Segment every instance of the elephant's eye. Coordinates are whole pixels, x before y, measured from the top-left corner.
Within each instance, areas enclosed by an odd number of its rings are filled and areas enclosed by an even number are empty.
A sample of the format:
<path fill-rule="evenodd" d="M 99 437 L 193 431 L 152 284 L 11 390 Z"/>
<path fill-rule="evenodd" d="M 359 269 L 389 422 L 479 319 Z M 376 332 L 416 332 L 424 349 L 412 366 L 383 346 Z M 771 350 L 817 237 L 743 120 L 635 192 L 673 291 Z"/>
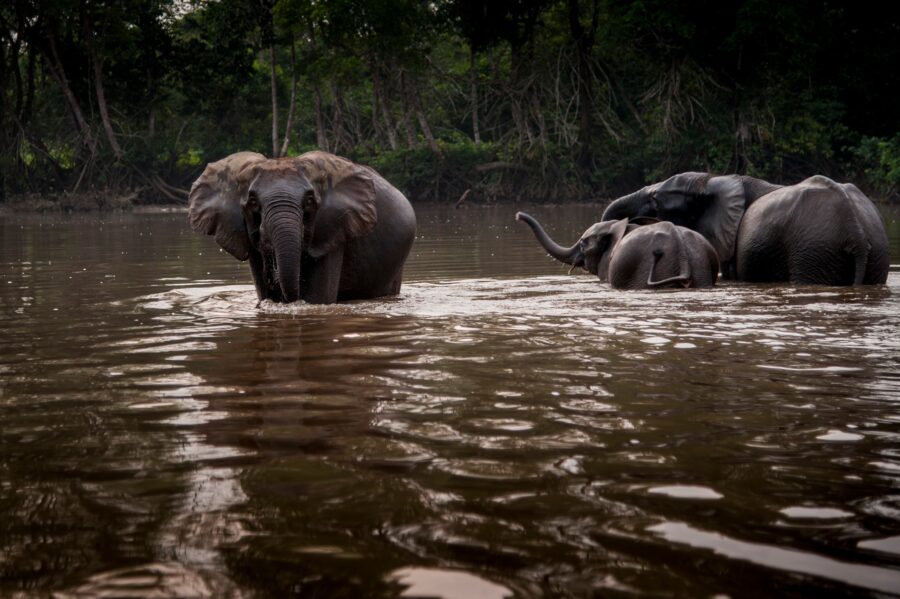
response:
<path fill-rule="evenodd" d="M 251 210 L 258 210 L 259 206 L 259 201 L 257 193 L 252 190 L 248 192 L 247 208 Z"/>

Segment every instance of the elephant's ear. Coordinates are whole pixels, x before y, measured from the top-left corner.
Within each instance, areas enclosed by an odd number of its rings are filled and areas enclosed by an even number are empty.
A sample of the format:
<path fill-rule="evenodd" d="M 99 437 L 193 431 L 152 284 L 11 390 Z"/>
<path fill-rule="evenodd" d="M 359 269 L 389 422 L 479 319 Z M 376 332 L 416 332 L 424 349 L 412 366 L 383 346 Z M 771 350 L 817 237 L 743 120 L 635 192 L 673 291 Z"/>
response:
<path fill-rule="evenodd" d="M 616 221 L 610 226 L 602 237 L 597 243 L 597 250 L 599 257 L 598 270 L 597 274 L 601 281 L 608 282 L 609 276 L 608 272 L 609 268 L 609 263 L 616 248 L 623 238 L 629 231 L 629 218 L 623 218 Z M 611 221 L 604 221 L 598 224 L 604 225 Z"/>
<path fill-rule="evenodd" d="M 250 152 L 239 152 L 216 162 L 210 163 L 193 184 L 189 196 L 189 218 L 191 226 L 195 231 L 209 235 L 214 235 L 217 243 L 237 259 L 243 261 L 249 257 L 250 243 L 240 205 L 241 198 L 248 185 L 249 166 L 266 159 L 261 154 Z"/>
<path fill-rule="evenodd" d="M 741 177 L 736 175 L 711 177 L 707 183 L 706 192 L 708 198 L 708 207 L 702 214 L 695 229 L 707 239 L 715 249 L 721 263 L 725 263 L 732 259 L 735 251 L 735 245 L 738 229 L 746 208 L 746 197 L 743 183 Z"/>
<path fill-rule="evenodd" d="M 308 252 L 311 257 L 318 258 L 342 246 L 351 239 L 362 236 L 372 231 L 377 221 L 376 196 L 375 184 L 372 173 L 354 164 L 352 169 L 330 187 L 321 191 L 321 205 L 316 216 Z"/>
<path fill-rule="evenodd" d="M 609 248 L 612 249 L 617 246 L 628 231 L 629 218 L 622 218 L 610 227 L 609 236 Z"/>
<path fill-rule="evenodd" d="M 722 263 L 732 259 L 738 227 L 745 211 L 746 198 L 741 177 L 736 175 L 712 176 L 707 173 L 688 172 L 676 175 L 652 187 L 651 192 L 656 203 L 658 213 L 663 220 L 670 220 L 676 224 L 688 227 L 698 232 L 708 239 L 715 249 Z"/>

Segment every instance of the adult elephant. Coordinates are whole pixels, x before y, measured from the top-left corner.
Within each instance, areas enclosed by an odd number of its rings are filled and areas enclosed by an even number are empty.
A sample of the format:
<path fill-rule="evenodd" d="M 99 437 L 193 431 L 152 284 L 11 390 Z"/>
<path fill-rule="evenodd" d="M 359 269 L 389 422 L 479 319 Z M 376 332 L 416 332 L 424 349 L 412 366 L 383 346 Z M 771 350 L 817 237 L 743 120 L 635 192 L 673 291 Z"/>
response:
<path fill-rule="evenodd" d="M 240 152 L 208 165 L 191 189 L 189 199 L 189 220 L 194 231 L 214 236 L 220 246 L 240 261 L 249 261 L 258 297 L 279 302 L 333 303 L 337 301 L 380 297 L 399 293 L 403 267 L 415 237 L 416 221 L 412 206 L 402 194 L 372 169 L 328 153 L 316 151 L 290 158 L 268 159 L 258 153 Z"/>
<path fill-rule="evenodd" d="M 889 247 L 885 228 L 873 203 L 853 184 L 838 184 L 825 176 L 814 176 L 794 185 L 782 186 L 751 177 L 734 175 L 714 176 L 707 173 L 686 172 L 616 200 L 605 210 L 601 220 L 616 220 L 629 217 L 649 216 L 672 222 L 699 232 L 711 242 L 718 255 L 725 278 L 756 282 L 789 282 L 797 284 L 853 285 L 885 283 L 889 267 Z"/>
<path fill-rule="evenodd" d="M 624 219 L 596 223 L 587 229 L 576 243 L 570 247 L 562 247 L 548 236 L 538 221 L 526 213 L 518 212 L 515 217 L 529 225 L 539 242 L 550 255 L 563 263 L 582 268 L 618 289 L 638 289 L 708 287 L 715 284 L 719 268 L 718 260 L 714 249 L 703 236 L 689 229 L 650 218 Z"/>

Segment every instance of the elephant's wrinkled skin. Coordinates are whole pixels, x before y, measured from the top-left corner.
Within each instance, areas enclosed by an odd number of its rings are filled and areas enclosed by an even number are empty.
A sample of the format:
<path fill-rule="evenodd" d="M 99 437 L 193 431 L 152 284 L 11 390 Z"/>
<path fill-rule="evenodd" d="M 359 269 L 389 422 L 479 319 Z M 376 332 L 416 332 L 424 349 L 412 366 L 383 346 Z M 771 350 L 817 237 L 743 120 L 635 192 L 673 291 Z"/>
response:
<path fill-rule="evenodd" d="M 702 235 L 688 229 L 654 219 L 640 218 L 631 223 L 626 219 L 596 223 L 587 229 L 576 244 L 568 248 L 560 246 L 549 237 L 538 222 L 528 214 L 520 212 L 515 217 L 529 225 L 540 243 L 550 255 L 564 263 L 583 268 L 618 289 L 639 289 L 705 287 L 714 286 L 720 266 L 715 251 Z"/>
<path fill-rule="evenodd" d="M 688 172 L 677 175 L 616 200 L 604 212 L 602 221 L 645 216 L 666 220 L 699 232 L 711 242 L 721 260 L 723 277 L 746 281 L 838 285 L 881 284 L 886 281 L 889 268 L 889 247 L 885 228 L 873 203 L 854 185 L 837 183 L 823 176 L 814 176 L 795 185 L 781 186 L 750 177 L 734 175 L 714 176 L 707 173 Z"/>
<path fill-rule="evenodd" d="M 194 230 L 214 236 L 219 245 L 239 260 L 249 262 L 258 297 L 279 302 L 291 302 L 301 299 L 310 303 L 333 303 L 337 301 L 396 295 L 400 290 L 403 267 L 415 237 L 416 223 L 414 211 L 406 198 L 372 169 L 324 152 L 310 152 L 293 158 L 267 159 L 258 153 L 240 152 L 208 165 L 192 187 L 189 199 L 189 219 Z"/>

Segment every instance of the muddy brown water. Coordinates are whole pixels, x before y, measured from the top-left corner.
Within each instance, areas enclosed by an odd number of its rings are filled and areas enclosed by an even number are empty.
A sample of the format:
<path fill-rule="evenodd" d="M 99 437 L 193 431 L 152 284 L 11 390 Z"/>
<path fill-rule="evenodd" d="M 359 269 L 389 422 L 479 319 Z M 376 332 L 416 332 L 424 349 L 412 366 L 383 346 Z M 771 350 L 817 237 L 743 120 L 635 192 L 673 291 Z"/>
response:
<path fill-rule="evenodd" d="M 569 275 L 539 249 L 525 226 L 512 220 L 516 207 L 452 209 L 418 206 L 419 234 L 399 298 L 326 306 L 256 304 L 247 268 L 189 229 L 185 214 L 55 217 L 0 215 L 0 595 L 453 597 L 558 596 L 781 596 L 900 593 L 900 267 L 900 228 L 896 214 L 886 212 L 895 263 L 886 287 L 840 288 L 726 284 L 706 291 L 623 292 L 611 290 L 587 275 Z M 601 212 L 594 206 L 532 209 L 561 242 L 570 243 Z"/>

